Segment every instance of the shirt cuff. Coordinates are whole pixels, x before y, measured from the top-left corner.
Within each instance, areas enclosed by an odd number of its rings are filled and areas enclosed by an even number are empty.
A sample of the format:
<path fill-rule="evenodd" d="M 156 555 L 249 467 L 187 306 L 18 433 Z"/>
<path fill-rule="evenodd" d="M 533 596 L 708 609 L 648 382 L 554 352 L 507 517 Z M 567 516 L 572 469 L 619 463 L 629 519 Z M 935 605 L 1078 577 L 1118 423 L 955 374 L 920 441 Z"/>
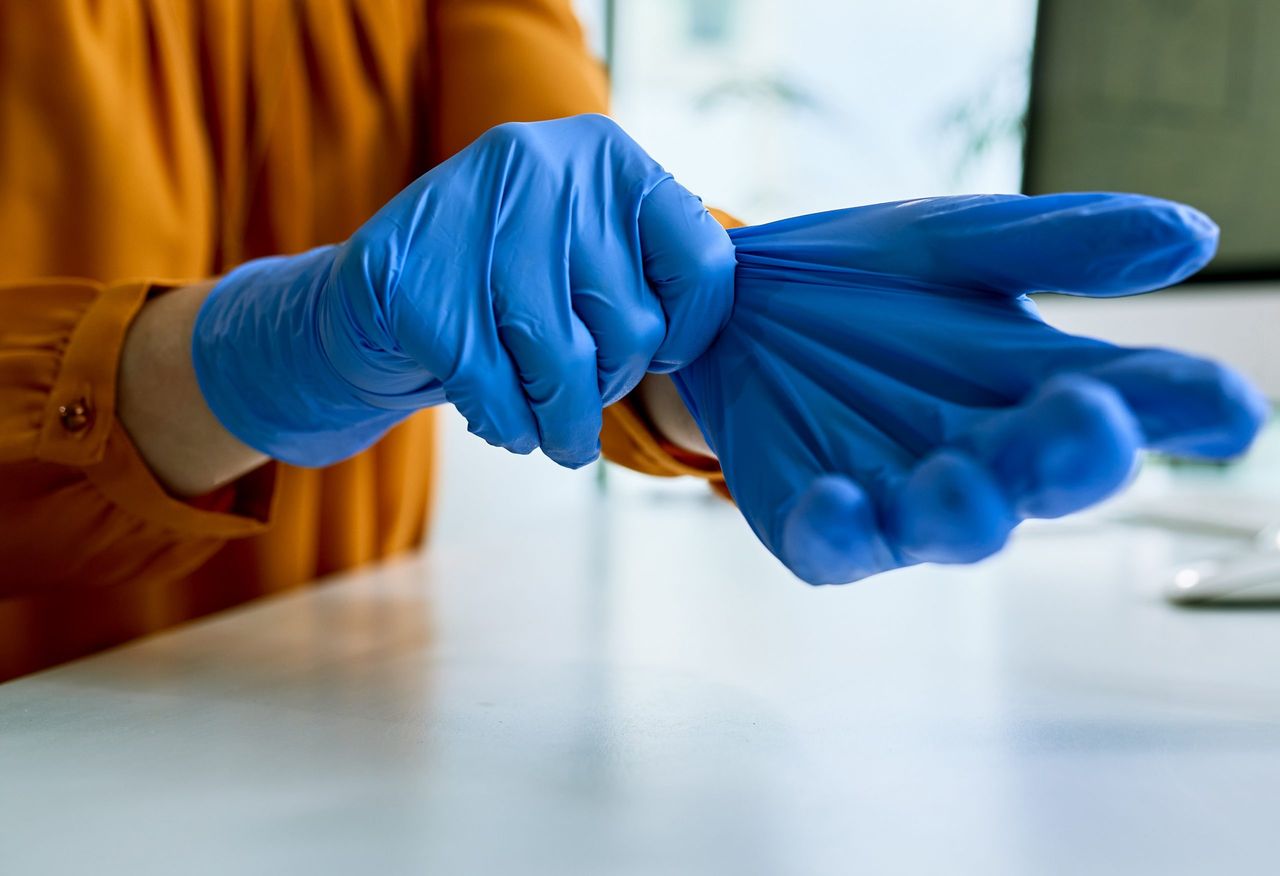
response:
<path fill-rule="evenodd" d="M 182 284 L 135 281 L 101 287 L 94 284 L 69 284 L 62 294 L 70 299 L 81 298 L 85 305 L 69 327 L 53 383 L 47 394 L 34 450 L 35 459 L 79 468 L 111 504 L 147 522 L 187 536 L 228 538 L 259 534 L 270 525 L 275 495 L 275 463 L 270 463 L 209 495 L 185 502 L 169 494 L 151 473 L 116 416 L 118 368 L 125 337 L 132 321 L 150 296 Z"/>
<path fill-rule="evenodd" d="M 628 397 L 606 409 L 601 437 L 604 456 L 613 462 L 643 473 L 661 477 L 693 476 L 714 482 L 723 481 L 723 475 L 716 460 L 686 451 L 667 441 L 647 419 L 636 404 Z"/>

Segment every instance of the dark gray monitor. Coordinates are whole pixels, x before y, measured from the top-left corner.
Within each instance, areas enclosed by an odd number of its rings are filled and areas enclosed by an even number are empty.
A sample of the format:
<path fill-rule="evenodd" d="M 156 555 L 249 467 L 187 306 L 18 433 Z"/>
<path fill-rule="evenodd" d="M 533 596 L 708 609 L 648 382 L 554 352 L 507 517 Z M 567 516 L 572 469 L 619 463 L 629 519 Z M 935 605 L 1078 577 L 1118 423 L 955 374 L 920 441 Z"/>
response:
<path fill-rule="evenodd" d="M 1074 190 L 1122 190 L 1153 194 L 1192 204 L 1210 214 L 1223 229 L 1219 254 L 1202 277 L 1222 281 L 1280 279 L 1280 0 L 1039 0 L 1024 166 L 1024 190 L 1029 193 Z"/>

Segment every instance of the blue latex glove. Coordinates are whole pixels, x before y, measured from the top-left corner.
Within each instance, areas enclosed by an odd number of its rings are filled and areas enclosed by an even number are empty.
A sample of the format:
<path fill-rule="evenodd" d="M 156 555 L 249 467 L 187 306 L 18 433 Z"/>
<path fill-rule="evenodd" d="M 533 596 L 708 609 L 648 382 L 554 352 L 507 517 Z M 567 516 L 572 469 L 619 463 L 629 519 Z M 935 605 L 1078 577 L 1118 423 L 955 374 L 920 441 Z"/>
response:
<path fill-rule="evenodd" d="M 916 562 L 971 562 L 997 551 L 1020 519 L 1063 515 L 1101 500 L 1127 482 L 1141 447 L 1194 456 L 1225 458 L 1245 451 L 1267 413 L 1263 398 L 1239 374 L 1214 363 L 1163 350 L 1133 350 L 1059 332 L 1043 322 L 1025 293 L 1046 289 L 1102 297 L 1142 292 L 1177 282 L 1205 265 L 1217 246 L 1217 227 L 1203 215 L 1184 206 L 1132 194 L 1067 194 L 1028 198 L 1017 196 L 950 197 L 850 209 L 732 231 L 738 263 L 734 317 L 708 353 L 675 376 L 677 386 L 723 467 L 729 489 L 760 540 L 796 574 L 810 583 L 845 582 Z"/>
<path fill-rule="evenodd" d="M 548 122 L 499 126 L 407 187 L 344 243 L 295 256 L 260 259 L 237 268 L 217 284 L 196 319 L 192 350 L 198 383 L 214 415 L 241 441 L 275 458 L 303 466 L 324 466 L 361 451 L 411 411 L 448 401 L 457 407 L 473 432 L 493 444 L 524 454 L 539 446 L 554 461 L 575 468 L 598 456 L 602 408 L 628 393 L 648 370 L 665 371 L 685 365 L 704 352 L 727 320 L 732 307 L 734 255 L 728 236 L 700 204 L 607 117 L 581 116 Z"/>

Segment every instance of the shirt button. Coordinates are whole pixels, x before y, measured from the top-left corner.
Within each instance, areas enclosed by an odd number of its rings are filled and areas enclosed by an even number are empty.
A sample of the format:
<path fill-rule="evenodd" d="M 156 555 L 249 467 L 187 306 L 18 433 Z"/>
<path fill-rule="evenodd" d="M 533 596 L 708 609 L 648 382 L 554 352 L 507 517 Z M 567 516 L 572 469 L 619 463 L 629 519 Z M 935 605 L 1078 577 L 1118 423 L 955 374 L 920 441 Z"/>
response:
<path fill-rule="evenodd" d="M 73 402 L 59 406 L 58 413 L 64 428 L 70 432 L 80 432 L 89 426 L 92 416 L 91 408 L 83 397 Z"/>

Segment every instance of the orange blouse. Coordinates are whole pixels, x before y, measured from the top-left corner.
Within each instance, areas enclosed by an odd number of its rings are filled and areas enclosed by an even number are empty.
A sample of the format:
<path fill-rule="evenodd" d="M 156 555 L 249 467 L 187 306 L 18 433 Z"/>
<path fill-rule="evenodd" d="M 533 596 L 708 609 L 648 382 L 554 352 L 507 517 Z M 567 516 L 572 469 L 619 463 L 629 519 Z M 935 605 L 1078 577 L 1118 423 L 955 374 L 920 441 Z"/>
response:
<path fill-rule="evenodd" d="M 198 501 L 175 500 L 152 478 L 114 415 L 116 369 L 125 331 L 146 298 L 184 282 L 221 274 L 243 260 L 342 240 L 403 186 L 495 124 L 606 110 L 606 82 L 564 0 L 0 0 L 0 681 L 419 545 L 425 532 L 434 458 L 432 412 L 417 413 L 365 453 L 324 470 L 307 470 L 273 463 Z M 654 474 L 718 477 L 671 452 L 624 403 L 607 411 L 604 446 L 611 459 Z"/>

